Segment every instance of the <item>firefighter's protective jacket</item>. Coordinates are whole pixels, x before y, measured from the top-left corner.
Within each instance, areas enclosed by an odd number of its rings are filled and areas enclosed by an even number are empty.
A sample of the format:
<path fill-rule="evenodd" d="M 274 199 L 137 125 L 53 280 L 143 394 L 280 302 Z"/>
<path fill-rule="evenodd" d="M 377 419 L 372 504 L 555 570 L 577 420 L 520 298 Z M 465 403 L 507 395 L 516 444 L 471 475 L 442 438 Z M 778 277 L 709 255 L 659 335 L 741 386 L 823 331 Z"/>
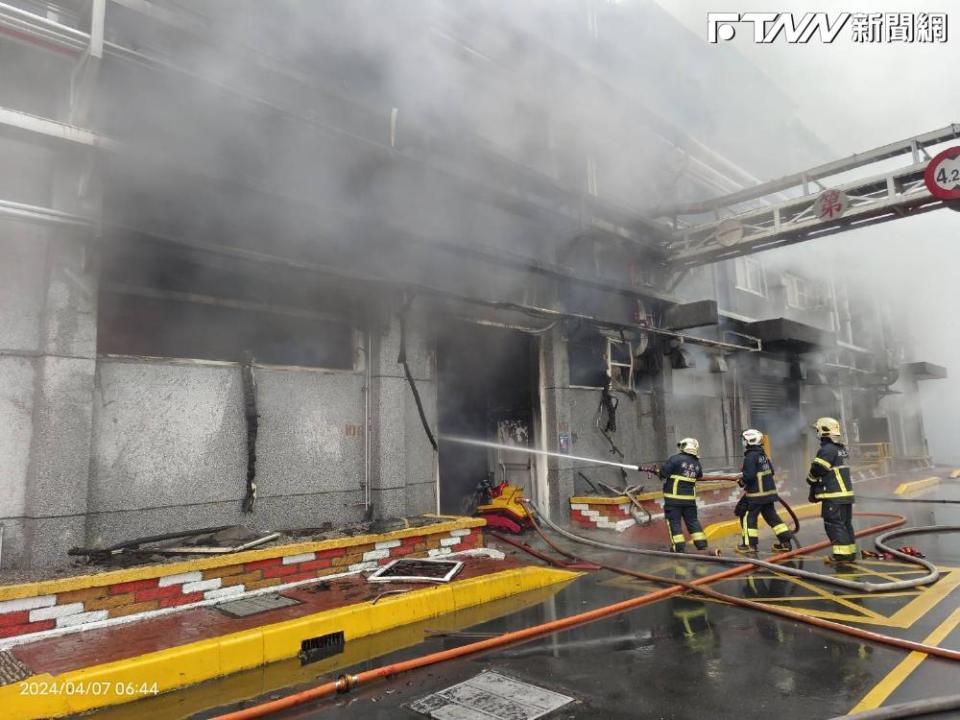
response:
<path fill-rule="evenodd" d="M 742 480 L 745 492 L 745 496 L 751 505 L 757 505 L 775 501 L 777 497 L 777 489 L 774 474 L 774 469 L 772 464 L 761 446 L 748 446 L 745 451 L 742 469 Z"/>
<path fill-rule="evenodd" d="M 848 463 L 849 455 L 844 445 L 834 442 L 828 438 L 822 438 L 821 446 L 811 466 L 807 481 L 813 488 L 813 495 L 817 501 L 830 501 L 837 504 L 850 504 L 854 502 L 854 496 Z"/>
<path fill-rule="evenodd" d="M 659 469 L 659 475 L 663 482 L 663 496 L 666 504 L 679 505 L 696 505 L 696 481 L 703 476 L 702 467 L 697 457 L 688 453 L 679 453 L 669 458 Z"/>

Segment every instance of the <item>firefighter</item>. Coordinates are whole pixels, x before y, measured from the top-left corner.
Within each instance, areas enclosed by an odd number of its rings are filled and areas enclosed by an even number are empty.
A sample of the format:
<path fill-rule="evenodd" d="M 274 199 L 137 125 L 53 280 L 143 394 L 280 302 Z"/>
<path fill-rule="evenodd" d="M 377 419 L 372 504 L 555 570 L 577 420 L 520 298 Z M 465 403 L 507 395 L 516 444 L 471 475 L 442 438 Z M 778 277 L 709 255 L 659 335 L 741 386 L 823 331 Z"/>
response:
<path fill-rule="evenodd" d="M 663 490 L 665 517 L 669 528 L 671 551 L 676 552 L 685 552 L 686 543 L 681 520 L 686 526 L 697 549 L 705 550 L 708 544 L 707 539 L 699 520 L 696 502 L 696 482 L 704 475 L 698 458 L 699 452 L 699 442 L 693 438 L 684 438 L 677 444 L 680 452 L 670 457 L 659 469 L 659 476 L 663 481 Z"/>
<path fill-rule="evenodd" d="M 744 505 L 740 516 L 741 528 L 741 544 L 735 549 L 742 554 L 756 554 L 759 542 L 758 516 L 762 515 L 777 537 L 777 541 L 773 546 L 773 551 L 785 551 L 791 549 L 792 534 L 775 509 L 775 503 L 778 499 L 774 469 L 762 446 L 763 434 L 755 429 L 748 429 L 742 433 L 744 453 L 740 484 L 746 490 L 742 501 Z"/>
<path fill-rule="evenodd" d="M 840 424 L 834 418 L 822 417 L 813 426 L 821 442 L 819 450 L 811 465 L 810 472 L 806 479 L 810 488 L 809 501 L 822 503 L 821 515 L 826 533 L 832 544 L 832 553 L 827 562 L 848 562 L 856 559 L 857 549 L 852 521 L 854 497 L 848 464 L 848 452 L 841 440 Z"/>

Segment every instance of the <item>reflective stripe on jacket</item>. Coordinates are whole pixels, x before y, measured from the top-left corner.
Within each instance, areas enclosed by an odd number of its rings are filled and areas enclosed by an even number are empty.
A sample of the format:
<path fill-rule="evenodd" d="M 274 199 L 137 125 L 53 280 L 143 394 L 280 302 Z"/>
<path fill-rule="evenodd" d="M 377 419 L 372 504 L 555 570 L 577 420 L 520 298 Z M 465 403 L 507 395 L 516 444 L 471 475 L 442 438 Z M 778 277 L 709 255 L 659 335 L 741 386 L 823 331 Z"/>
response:
<path fill-rule="evenodd" d="M 821 442 L 821 446 L 811 465 L 810 473 L 807 479 L 808 484 L 815 486 L 815 496 L 817 500 L 827 500 L 840 504 L 847 504 L 855 502 L 848 463 L 848 452 L 844 445 L 836 443 L 825 437 Z"/>
<path fill-rule="evenodd" d="M 772 464 L 760 446 L 750 446 L 746 449 L 742 469 L 742 478 L 746 497 L 752 500 L 775 499 L 777 494 L 777 489 Z"/>
<path fill-rule="evenodd" d="M 703 476 L 701 464 L 695 456 L 687 453 L 678 453 L 670 458 L 660 467 L 659 474 L 663 482 L 663 496 L 667 504 L 696 504 L 696 481 Z"/>

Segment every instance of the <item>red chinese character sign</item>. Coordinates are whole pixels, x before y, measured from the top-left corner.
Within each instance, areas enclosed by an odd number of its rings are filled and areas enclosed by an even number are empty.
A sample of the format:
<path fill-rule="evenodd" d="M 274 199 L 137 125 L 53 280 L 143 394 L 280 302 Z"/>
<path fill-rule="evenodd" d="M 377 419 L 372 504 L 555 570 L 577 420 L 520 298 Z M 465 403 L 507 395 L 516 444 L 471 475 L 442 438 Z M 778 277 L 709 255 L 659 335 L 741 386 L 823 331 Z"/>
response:
<path fill-rule="evenodd" d="M 819 195 L 815 203 L 815 209 L 817 216 L 820 220 L 827 220 L 839 218 L 845 213 L 849 206 L 849 201 L 845 193 L 838 190 L 828 189 Z"/>
<path fill-rule="evenodd" d="M 928 165 L 925 171 L 924 178 L 927 189 L 936 198 L 946 200 L 960 200 L 960 145 L 946 149 L 935 156 Z"/>

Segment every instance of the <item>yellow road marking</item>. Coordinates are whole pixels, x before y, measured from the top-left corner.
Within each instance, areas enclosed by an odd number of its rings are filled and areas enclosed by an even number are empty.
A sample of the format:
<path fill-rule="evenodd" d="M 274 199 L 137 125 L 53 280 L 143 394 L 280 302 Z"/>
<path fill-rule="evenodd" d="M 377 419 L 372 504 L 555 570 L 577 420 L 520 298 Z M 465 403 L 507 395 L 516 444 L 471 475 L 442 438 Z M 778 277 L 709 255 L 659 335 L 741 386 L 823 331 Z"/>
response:
<path fill-rule="evenodd" d="M 881 572 L 877 570 L 873 570 L 858 563 L 853 566 L 855 567 L 862 568 L 866 571 L 858 574 L 864 576 L 873 576 L 894 582 L 901 580 L 895 577 L 891 574 Z M 927 587 L 919 587 L 915 589 L 921 592 L 925 591 Z M 849 577 L 850 574 L 844 572 L 843 577 Z M 916 573 L 918 576 L 923 574 L 922 572 L 920 573 Z"/>
<path fill-rule="evenodd" d="M 877 708 L 892 694 L 927 657 L 926 653 L 918 652 L 912 652 L 897 665 L 892 671 L 867 693 L 861 701 L 849 711 L 849 714 Z M 943 641 L 960 623 L 960 607 L 953 611 L 949 617 L 924 639 L 924 644 L 937 644 Z"/>
<path fill-rule="evenodd" d="M 884 620 L 883 616 L 876 612 L 858 604 L 845 599 L 845 595 L 838 595 L 826 590 L 820 588 L 812 583 L 806 581 L 796 577 L 789 577 L 790 581 L 818 595 L 820 599 L 830 601 L 849 609 L 863 617 L 868 617 L 874 620 Z"/>
<path fill-rule="evenodd" d="M 835 595 L 826 591 L 822 592 L 815 586 L 790 576 L 777 574 L 761 576 L 768 580 L 778 580 L 795 583 L 814 592 L 816 596 L 792 596 L 775 599 L 779 603 L 806 600 L 826 600 L 853 610 L 856 614 L 816 609 L 799 606 L 795 610 L 811 616 L 854 623 L 905 629 L 911 627 L 917 620 L 925 615 L 942 599 L 960 585 L 960 568 L 941 567 L 942 578 L 935 584 L 926 588 L 921 592 L 917 589 L 901 593 L 871 593 L 864 596 L 851 594 Z M 912 600 L 888 617 L 848 601 L 862 597 L 869 598 L 891 597 L 894 596 L 914 596 Z M 742 583 L 747 581 L 748 577 L 725 579 L 717 584 L 719 591 L 724 583 Z M 753 578 L 760 579 L 761 575 Z"/>

